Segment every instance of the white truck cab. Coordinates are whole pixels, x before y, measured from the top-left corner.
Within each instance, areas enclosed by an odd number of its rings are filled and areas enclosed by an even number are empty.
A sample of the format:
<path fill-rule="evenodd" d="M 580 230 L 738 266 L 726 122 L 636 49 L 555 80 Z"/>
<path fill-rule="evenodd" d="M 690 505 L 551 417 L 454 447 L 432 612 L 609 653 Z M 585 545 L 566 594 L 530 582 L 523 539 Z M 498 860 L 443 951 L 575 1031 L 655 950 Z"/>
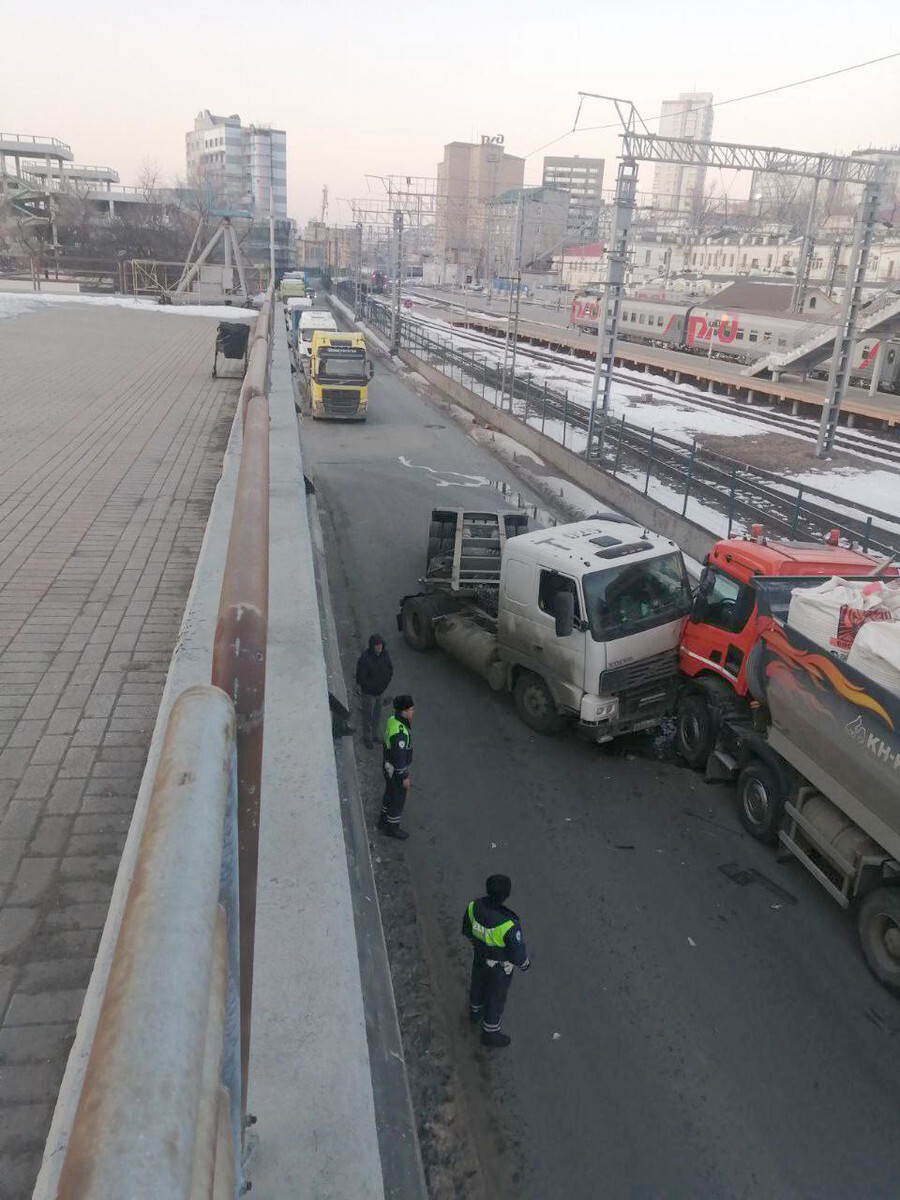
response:
<path fill-rule="evenodd" d="M 311 346 L 313 334 L 318 330 L 330 332 L 337 332 L 337 326 L 333 316 L 329 311 L 313 310 L 302 311 L 299 318 L 297 345 L 297 352 L 300 363 L 308 366 L 311 353 Z"/>
<path fill-rule="evenodd" d="M 424 593 L 402 598 L 398 623 L 408 644 L 418 650 L 437 644 L 487 678 L 493 688 L 512 690 L 520 717 L 536 731 L 550 733 L 572 718 L 589 737 L 604 742 L 619 734 L 652 727 L 674 708 L 678 685 L 678 642 L 693 597 L 681 552 L 673 541 L 647 530 L 620 514 L 606 511 L 588 520 L 527 531 L 525 514 L 433 510 Z"/>

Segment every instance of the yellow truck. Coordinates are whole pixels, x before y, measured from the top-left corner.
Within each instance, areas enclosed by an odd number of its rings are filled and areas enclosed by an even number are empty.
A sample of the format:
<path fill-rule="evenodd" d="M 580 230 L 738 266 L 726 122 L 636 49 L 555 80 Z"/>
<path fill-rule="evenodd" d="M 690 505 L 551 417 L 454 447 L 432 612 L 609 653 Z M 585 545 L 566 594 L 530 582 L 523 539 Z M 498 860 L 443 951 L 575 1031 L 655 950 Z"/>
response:
<path fill-rule="evenodd" d="M 310 411 L 314 419 L 324 418 L 366 421 L 368 397 L 367 389 L 374 370 L 373 363 L 367 357 L 365 339 L 360 332 L 345 333 L 327 330 L 317 330 L 313 333 L 310 350 L 309 379 Z"/>

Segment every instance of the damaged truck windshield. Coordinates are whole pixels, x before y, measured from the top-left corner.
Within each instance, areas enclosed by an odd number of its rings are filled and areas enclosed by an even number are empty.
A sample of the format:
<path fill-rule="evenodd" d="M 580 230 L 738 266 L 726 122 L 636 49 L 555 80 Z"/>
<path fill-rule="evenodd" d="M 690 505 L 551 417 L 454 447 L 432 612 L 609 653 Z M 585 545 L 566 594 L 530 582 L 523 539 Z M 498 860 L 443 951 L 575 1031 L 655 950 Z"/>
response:
<path fill-rule="evenodd" d="M 587 618 L 593 639 L 602 642 L 613 640 L 669 622 L 678 617 L 687 615 L 691 606 L 691 590 L 681 554 L 676 552 L 665 556 L 636 562 L 629 562 L 585 575 L 582 580 Z"/>

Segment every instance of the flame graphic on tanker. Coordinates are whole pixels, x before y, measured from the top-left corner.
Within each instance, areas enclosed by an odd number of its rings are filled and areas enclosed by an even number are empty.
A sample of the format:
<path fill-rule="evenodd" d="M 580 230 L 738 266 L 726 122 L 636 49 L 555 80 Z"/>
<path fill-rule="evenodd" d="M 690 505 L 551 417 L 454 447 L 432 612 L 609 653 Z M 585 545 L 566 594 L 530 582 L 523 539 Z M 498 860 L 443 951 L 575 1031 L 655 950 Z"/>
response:
<path fill-rule="evenodd" d="M 847 680 L 836 663 L 828 655 L 806 651 L 793 646 L 779 628 L 773 627 L 765 631 L 764 636 L 768 645 L 783 661 L 770 663 L 767 670 L 768 674 L 782 677 L 783 682 L 788 683 L 787 673 L 793 668 L 799 668 L 808 674 L 817 688 L 822 688 L 826 679 L 835 692 L 856 706 L 867 709 L 882 719 L 893 732 L 894 726 L 890 716 L 881 704 L 867 693 L 864 688 Z M 808 695 L 808 700 L 825 715 L 828 710 L 813 697 Z"/>

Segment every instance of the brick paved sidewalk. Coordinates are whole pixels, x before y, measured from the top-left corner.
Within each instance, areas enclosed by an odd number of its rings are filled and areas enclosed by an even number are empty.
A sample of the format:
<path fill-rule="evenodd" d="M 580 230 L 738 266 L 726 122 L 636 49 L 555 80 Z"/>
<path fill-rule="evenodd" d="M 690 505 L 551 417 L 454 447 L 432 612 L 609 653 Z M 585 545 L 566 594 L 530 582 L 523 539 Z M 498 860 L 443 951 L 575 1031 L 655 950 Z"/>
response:
<path fill-rule="evenodd" d="M 0 322 L 0 660 L 0 1193 L 5 1200 L 30 1196 L 133 808 L 170 656 L 188 593 L 240 384 L 210 377 L 215 322 L 204 318 L 72 305 L 51 308 Z"/>

